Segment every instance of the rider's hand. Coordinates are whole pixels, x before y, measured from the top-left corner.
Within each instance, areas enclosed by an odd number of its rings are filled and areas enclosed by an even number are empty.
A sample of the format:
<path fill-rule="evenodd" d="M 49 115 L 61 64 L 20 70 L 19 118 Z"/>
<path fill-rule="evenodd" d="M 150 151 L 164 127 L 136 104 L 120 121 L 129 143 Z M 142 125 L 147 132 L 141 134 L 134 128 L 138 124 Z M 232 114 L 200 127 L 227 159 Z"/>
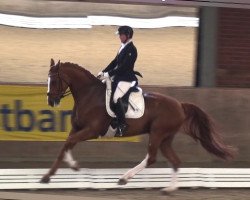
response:
<path fill-rule="evenodd" d="M 97 78 L 101 80 L 103 79 L 104 73 L 102 71 L 97 74 Z"/>
<path fill-rule="evenodd" d="M 104 78 L 109 78 L 109 76 L 108 72 L 104 72 L 103 75 Z"/>
<path fill-rule="evenodd" d="M 103 75 L 104 73 L 102 71 L 98 73 L 97 76 L 98 77 L 104 76 Z"/>
<path fill-rule="evenodd" d="M 109 78 L 109 76 L 108 72 L 99 72 L 97 78 L 102 81 L 108 78 Z"/>

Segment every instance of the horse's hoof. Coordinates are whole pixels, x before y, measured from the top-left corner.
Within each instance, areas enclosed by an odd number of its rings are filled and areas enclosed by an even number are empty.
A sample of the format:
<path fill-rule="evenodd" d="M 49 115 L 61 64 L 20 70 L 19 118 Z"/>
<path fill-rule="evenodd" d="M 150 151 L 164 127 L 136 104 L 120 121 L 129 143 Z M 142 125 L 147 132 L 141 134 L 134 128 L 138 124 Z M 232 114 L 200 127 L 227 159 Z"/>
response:
<path fill-rule="evenodd" d="M 162 195 L 170 195 L 171 192 L 168 191 L 164 189 L 163 189 L 160 191 Z"/>
<path fill-rule="evenodd" d="M 71 169 L 75 171 L 80 171 L 80 167 L 78 163 L 77 163 L 73 166 L 71 166 Z"/>
<path fill-rule="evenodd" d="M 49 183 L 50 181 L 50 177 L 49 176 L 45 176 L 41 178 L 43 179 L 40 180 L 40 183 Z"/>
<path fill-rule="evenodd" d="M 120 180 L 119 178 L 118 185 L 126 185 L 128 181 L 126 179 L 122 178 Z"/>
<path fill-rule="evenodd" d="M 161 191 L 162 194 L 165 195 L 170 195 L 170 194 L 178 189 L 177 187 L 166 187 L 168 188 L 163 188 Z"/>

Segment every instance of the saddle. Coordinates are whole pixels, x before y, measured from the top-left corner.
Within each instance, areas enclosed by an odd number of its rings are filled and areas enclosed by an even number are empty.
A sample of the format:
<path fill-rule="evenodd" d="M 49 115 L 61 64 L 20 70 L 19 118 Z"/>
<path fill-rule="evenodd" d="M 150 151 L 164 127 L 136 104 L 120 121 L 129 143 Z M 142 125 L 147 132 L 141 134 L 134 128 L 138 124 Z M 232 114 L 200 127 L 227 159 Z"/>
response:
<path fill-rule="evenodd" d="M 143 93 L 141 88 L 136 86 L 129 89 L 129 90 L 122 98 L 122 102 L 126 104 L 125 106 L 126 110 L 127 110 L 125 114 L 125 118 L 134 118 L 134 119 L 142 117 L 144 113 L 145 107 L 145 105 Z M 111 100 L 111 81 L 112 80 L 108 79 L 106 81 L 106 109 L 108 114 L 113 118 L 115 118 L 116 117 L 113 111 L 113 104 Z"/>

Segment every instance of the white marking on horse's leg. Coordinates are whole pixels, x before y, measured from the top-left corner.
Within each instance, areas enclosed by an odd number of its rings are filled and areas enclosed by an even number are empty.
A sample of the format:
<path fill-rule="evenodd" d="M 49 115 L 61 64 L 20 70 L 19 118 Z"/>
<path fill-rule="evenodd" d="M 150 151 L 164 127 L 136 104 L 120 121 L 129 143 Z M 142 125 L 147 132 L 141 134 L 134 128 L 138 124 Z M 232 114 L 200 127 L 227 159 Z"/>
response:
<path fill-rule="evenodd" d="M 169 187 L 164 188 L 163 187 L 162 192 L 169 193 L 174 191 L 178 189 L 178 171 L 174 171 L 173 170 L 172 175 Z"/>
<path fill-rule="evenodd" d="M 136 174 L 142 170 L 146 168 L 148 159 L 149 158 L 148 154 L 147 154 L 144 160 L 139 164 L 125 173 L 120 179 L 120 180 L 124 180 L 122 181 L 127 182 L 128 179 L 130 179 Z"/>
<path fill-rule="evenodd" d="M 71 150 L 69 150 L 65 152 L 64 155 L 63 161 L 67 163 L 69 166 L 69 167 L 73 168 L 77 168 L 78 166 L 77 161 L 74 160 L 72 154 L 71 155 Z"/>

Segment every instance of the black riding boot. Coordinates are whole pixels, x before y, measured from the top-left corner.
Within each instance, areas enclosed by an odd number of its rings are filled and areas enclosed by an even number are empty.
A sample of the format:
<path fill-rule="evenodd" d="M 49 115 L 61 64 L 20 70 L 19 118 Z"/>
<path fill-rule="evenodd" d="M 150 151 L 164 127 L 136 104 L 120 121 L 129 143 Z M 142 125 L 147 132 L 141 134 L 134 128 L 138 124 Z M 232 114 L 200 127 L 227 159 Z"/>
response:
<path fill-rule="evenodd" d="M 123 104 L 121 99 L 119 98 L 116 104 L 115 112 L 117 119 L 118 124 L 116 134 L 115 136 L 123 136 L 124 132 L 126 131 L 128 126 L 125 121 L 125 112 Z"/>

